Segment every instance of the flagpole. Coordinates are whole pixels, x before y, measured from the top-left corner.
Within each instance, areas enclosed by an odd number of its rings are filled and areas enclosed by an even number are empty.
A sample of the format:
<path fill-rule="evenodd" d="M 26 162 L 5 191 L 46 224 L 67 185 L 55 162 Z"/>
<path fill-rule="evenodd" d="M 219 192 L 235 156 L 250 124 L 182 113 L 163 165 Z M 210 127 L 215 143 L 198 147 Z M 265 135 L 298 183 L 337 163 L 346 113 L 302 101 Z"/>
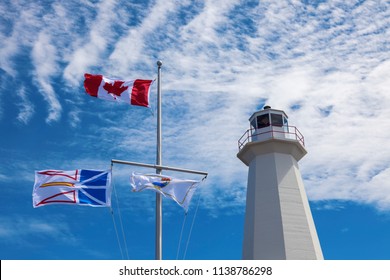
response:
<path fill-rule="evenodd" d="M 162 143 L 161 124 L 162 120 L 161 99 L 161 71 L 162 61 L 158 60 L 157 63 L 158 68 L 157 89 L 157 148 L 156 165 L 161 167 L 162 163 Z M 162 199 L 161 194 L 156 192 L 156 229 L 155 252 L 155 260 L 162 260 Z M 157 174 L 161 174 L 161 169 L 157 167 L 156 172 Z"/>
<path fill-rule="evenodd" d="M 112 165 L 114 163 L 118 164 L 131 165 L 137 166 L 150 168 L 164 170 L 175 171 L 180 172 L 197 174 L 206 176 L 207 178 L 208 172 L 201 171 L 195 170 L 186 169 L 175 167 L 165 166 L 152 164 L 148 164 L 136 162 L 113 159 L 111 161 Z"/>

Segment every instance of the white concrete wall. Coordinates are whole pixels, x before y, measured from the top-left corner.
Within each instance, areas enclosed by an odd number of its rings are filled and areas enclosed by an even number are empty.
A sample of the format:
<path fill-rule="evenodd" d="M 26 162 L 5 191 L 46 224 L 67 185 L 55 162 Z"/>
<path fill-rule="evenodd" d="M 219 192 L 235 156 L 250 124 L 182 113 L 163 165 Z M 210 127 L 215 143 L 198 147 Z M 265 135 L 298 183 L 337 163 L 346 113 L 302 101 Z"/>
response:
<path fill-rule="evenodd" d="M 277 168 L 277 181 L 279 192 L 280 201 L 286 254 L 286 259 L 323 259 L 322 253 L 314 223 L 301 176 L 297 162 L 292 156 L 287 154 L 275 153 L 274 155 Z"/>
<path fill-rule="evenodd" d="M 247 197 L 243 249 L 243 259 L 323 259 L 322 252 L 312 217 L 297 161 L 291 154 L 287 153 L 285 145 L 290 145 L 290 143 L 276 142 L 273 146 L 272 152 L 264 153 L 264 149 L 256 149 L 257 144 L 243 152 L 249 153 L 251 160 L 249 164 Z M 281 145 L 280 149 L 283 153 L 275 152 L 279 149 L 277 145 Z M 244 158 L 248 158 L 245 154 L 240 156 Z M 259 155 L 256 150 L 262 150 Z"/>
<path fill-rule="evenodd" d="M 244 236 L 243 251 L 243 259 L 286 259 L 283 233 L 283 225 L 281 219 L 281 210 L 278 189 L 276 185 L 277 180 L 277 176 L 273 158 L 273 154 L 268 154 L 256 158 L 250 163 L 248 177 L 248 182 Z"/>

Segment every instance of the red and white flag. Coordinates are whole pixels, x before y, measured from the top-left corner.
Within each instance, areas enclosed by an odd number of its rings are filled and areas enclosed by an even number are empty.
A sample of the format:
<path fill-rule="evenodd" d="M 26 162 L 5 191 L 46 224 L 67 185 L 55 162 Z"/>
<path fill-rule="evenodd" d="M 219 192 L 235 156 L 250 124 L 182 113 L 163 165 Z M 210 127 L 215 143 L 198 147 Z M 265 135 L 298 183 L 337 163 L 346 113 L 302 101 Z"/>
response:
<path fill-rule="evenodd" d="M 129 81 L 112 79 L 105 77 L 102 75 L 95 75 L 86 73 L 85 75 L 84 86 L 87 93 L 92 96 L 112 101 L 116 101 L 128 103 L 139 106 L 149 107 L 149 93 L 151 85 L 153 82 L 153 80 L 144 80 L 138 79 Z"/>

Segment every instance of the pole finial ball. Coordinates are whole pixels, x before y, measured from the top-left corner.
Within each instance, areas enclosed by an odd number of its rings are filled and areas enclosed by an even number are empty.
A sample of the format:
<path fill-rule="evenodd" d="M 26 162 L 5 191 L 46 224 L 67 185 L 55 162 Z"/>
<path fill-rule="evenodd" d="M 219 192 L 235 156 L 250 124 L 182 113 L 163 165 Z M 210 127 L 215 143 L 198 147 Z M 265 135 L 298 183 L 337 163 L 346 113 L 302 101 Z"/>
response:
<path fill-rule="evenodd" d="M 162 61 L 160 60 L 157 61 L 157 66 L 161 67 L 162 65 Z"/>

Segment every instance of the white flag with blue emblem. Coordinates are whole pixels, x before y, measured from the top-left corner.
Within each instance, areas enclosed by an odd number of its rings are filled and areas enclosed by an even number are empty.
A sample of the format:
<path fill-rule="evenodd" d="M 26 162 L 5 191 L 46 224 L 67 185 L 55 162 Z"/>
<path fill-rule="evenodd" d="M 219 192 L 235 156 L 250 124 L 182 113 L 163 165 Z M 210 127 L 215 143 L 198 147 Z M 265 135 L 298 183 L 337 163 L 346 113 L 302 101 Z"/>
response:
<path fill-rule="evenodd" d="M 141 174 L 133 173 L 130 182 L 134 192 L 139 192 L 145 189 L 149 189 L 160 193 L 164 196 L 172 199 L 175 201 L 187 211 L 192 197 L 200 181 L 179 179 L 168 176 L 157 174 Z"/>
<path fill-rule="evenodd" d="M 64 171 L 60 170 L 44 170 L 35 172 L 35 182 L 33 190 L 33 206 L 34 208 L 51 204 L 66 204 L 81 205 L 97 207 L 109 207 L 111 204 L 111 171 L 109 170 L 104 171 L 94 170 L 77 169 L 77 170 Z"/>

